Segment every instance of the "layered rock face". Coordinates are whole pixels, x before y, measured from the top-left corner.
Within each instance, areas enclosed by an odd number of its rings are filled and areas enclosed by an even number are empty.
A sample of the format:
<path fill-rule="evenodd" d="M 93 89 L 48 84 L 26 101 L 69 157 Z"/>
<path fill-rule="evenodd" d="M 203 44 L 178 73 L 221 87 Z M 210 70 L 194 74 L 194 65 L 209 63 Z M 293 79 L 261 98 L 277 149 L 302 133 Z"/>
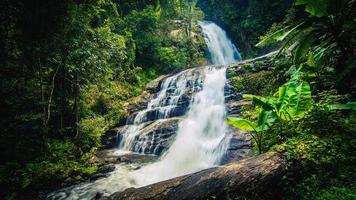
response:
<path fill-rule="evenodd" d="M 201 90 L 202 86 L 203 73 L 202 72 L 203 68 L 196 68 L 183 71 L 175 75 L 166 77 L 166 76 L 159 77 L 148 84 L 144 93 L 138 97 L 134 98 L 131 103 L 125 105 L 126 110 L 129 114 L 126 121 L 126 124 L 109 131 L 104 138 L 108 147 L 120 146 L 120 148 L 140 153 L 160 155 L 168 149 L 175 137 L 179 122 L 187 111 L 192 100 L 193 94 Z"/>

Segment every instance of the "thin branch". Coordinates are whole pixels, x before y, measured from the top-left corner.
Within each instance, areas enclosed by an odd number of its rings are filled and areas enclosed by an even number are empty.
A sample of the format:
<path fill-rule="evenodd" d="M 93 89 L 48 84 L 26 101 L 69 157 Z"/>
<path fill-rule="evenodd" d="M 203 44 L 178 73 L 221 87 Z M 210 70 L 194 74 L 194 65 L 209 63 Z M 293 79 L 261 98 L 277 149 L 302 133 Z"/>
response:
<path fill-rule="evenodd" d="M 59 64 L 52 78 L 52 85 L 48 101 L 47 114 L 47 118 L 45 124 L 46 126 L 48 123 L 50 118 L 51 110 L 51 106 L 52 100 L 55 84 L 55 79 L 60 67 L 60 64 Z"/>

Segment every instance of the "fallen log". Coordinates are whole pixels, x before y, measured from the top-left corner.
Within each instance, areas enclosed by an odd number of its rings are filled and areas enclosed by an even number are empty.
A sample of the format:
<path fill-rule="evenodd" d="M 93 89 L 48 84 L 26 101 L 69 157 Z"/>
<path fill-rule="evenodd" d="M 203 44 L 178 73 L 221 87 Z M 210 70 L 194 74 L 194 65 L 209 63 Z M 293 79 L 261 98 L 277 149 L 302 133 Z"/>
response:
<path fill-rule="evenodd" d="M 259 156 L 242 160 L 223 166 L 216 167 L 208 169 L 195 173 L 175 178 L 139 188 L 129 188 L 122 192 L 115 193 L 108 197 L 102 199 L 119 200 L 123 199 L 128 200 L 173 200 L 212 199 L 283 199 L 280 185 L 281 179 L 285 171 L 286 159 L 279 153 L 270 152 Z"/>

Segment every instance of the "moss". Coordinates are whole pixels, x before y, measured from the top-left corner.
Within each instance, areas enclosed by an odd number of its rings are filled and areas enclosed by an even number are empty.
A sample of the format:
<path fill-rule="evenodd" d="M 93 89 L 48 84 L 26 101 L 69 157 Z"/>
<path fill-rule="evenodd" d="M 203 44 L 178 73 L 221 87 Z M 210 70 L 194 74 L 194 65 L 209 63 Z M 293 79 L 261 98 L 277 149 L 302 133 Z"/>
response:
<path fill-rule="evenodd" d="M 226 75 L 227 79 L 229 79 L 237 76 L 238 75 L 236 71 L 230 70 L 228 70 Z"/>

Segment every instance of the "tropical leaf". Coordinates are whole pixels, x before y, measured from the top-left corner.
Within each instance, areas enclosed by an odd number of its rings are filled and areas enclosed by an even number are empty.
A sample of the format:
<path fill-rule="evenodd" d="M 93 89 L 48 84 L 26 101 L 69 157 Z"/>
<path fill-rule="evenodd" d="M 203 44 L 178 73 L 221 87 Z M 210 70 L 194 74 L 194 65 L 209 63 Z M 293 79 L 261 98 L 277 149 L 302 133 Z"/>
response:
<path fill-rule="evenodd" d="M 311 15 L 317 17 L 322 17 L 328 15 L 327 12 L 327 10 L 328 0 L 296 0 L 295 4 L 298 5 L 305 5 L 305 11 L 309 13 Z"/>
<path fill-rule="evenodd" d="M 267 130 L 271 127 L 278 117 L 274 111 L 270 111 L 262 110 L 259 115 L 257 122 L 258 130 L 263 131 Z"/>
<path fill-rule="evenodd" d="M 261 107 L 266 110 L 273 110 L 275 108 L 273 104 L 269 98 L 265 98 L 260 96 L 248 94 L 244 94 L 243 97 L 244 98 L 248 99 L 252 99 L 254 104 Z"/>
<path fill-rule="evenodd" d="M 296 94 L 297 80 L 298 82 L 299 75 L 299 71 L 295 71 L 290 81 L 284 85 L 279 88 L 279 92 L 278 105 L 277 110 L 278 108 L 278 112 L 283 112 L 287 111 L 287 108 L 289 104 L 290 100 L 291 97 Z"/>
<path fill-rule="evenodd" d="M 258 128 L 257 127 L 256 123 L 250 121 L 242 118 L 232 118 L 228 117 L 227 119 L 227 123 L 232 126 L 239 129 L 247 131 L 257 131 Z"/>
<path fill-rule="evenodd" d="M 311 109 L 312 105 L 312 101 L 311 90 L 310 85 L 306 82 L 302 82 L 296 89 L 296 91 L 294 95 L 290 97 L 289 108 L 289 114 L 290 114 L 292 118 L 297 119 L 302 117 Z"/>
<path fill-rule="evenodd" d="M 299 63 L 300 60 L 308 53 L 309 49 L 313 43 L 316 39 L 314 32 L 312 32 L 302 37 L 299 41 L 299 43 L 296 48 L 294 54 L 294 63 Z"/>
<path fill-rule="evenodd" d="M 294 27 L 282 35 L 276 38 L 277 41 L 282 41 L 286 39 L 288 37 L 293 33 L 298 30 L 298 28 L 302 26 L 304 23 L 305 22 L 303 22 L 299 24 Z"/>
<path fill-rule="evenodd" d="M 283 28 L 278 30 L 273 33 L 269 35 L 268 35 L 262 39 L 259 43 L 254 46 L 258 47 L 262 47 L 269 43 L 273 41 L 275 41 L 282 36 L 285 32 L 290 26 L 287 26 Z"/>

